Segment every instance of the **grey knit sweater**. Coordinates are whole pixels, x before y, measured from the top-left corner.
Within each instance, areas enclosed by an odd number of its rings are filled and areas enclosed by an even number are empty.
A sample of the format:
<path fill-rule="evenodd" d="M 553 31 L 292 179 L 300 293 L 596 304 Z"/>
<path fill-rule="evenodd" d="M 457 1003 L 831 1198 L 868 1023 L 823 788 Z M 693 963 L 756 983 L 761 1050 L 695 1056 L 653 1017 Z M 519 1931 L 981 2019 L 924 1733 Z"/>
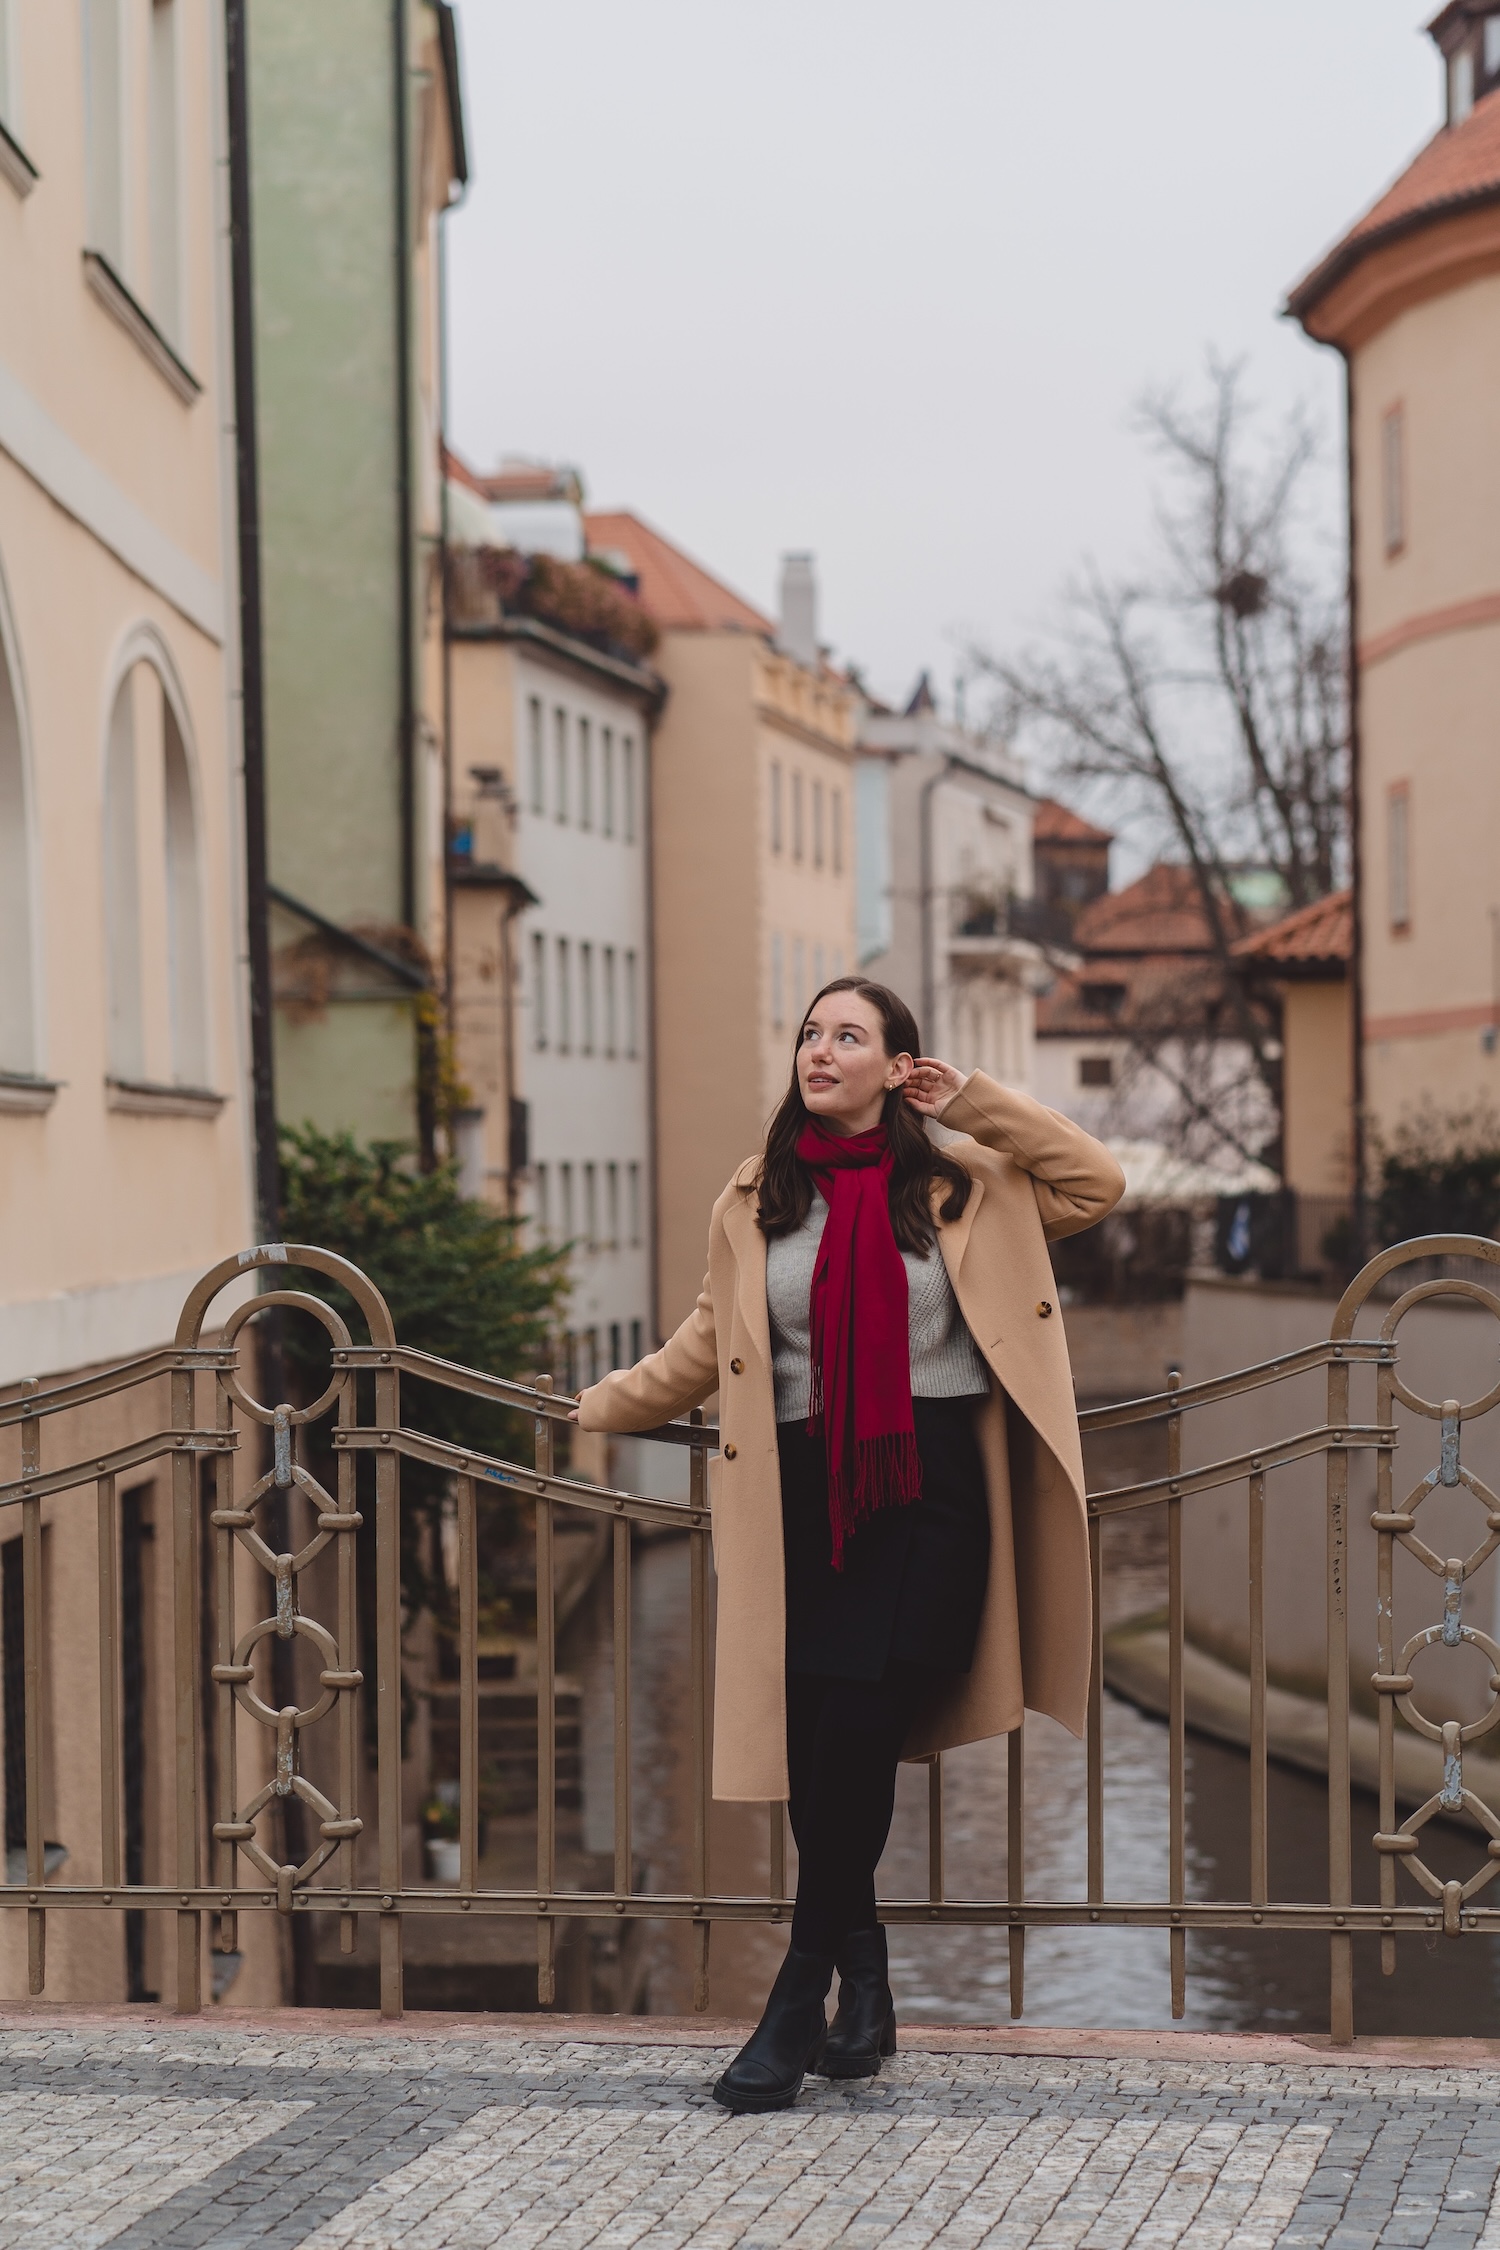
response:
<path fill-rule="evenodd" d="M 959 1309 L 940 1250 L 935 1245 L 926 1258 L 902 1252 L 907 1275 L 911 1380 L 913 1396 L 932 1398 L 978 1395 L 989 1391 L 989 1372 Z M 767 1295 L 772 1351 L 777 1423 L 807 1419 L 810 1396 L 810 1294 L 816 1256 L 828 1211 L 822 1196 L 815 1189 L 808 1217 L 800 1229 L 767 1244 Z"/>

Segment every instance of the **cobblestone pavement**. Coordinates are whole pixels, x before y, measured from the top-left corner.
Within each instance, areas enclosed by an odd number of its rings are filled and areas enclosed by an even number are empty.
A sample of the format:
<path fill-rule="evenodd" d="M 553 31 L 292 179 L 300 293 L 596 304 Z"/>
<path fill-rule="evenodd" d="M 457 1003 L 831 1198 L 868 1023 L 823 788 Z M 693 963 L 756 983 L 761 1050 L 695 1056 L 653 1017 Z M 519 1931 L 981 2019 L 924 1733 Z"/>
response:
<path fill-rule="evenodd" d="M 1089 2250 L 1270 2250 L 1279 2245 L 1475 2245 L 1500 2250 L 1500 2062 L 1364 2056 L 1334 2058 L 1289 2041 L 1049 2034 L 1057 2051 L 929 2033 L 872 2082 L 838 2088 L 817 2080 L 790 2114 L 734 2119 L 710 2104 L 706 2087 L 726 2052 L 707 2030 L 544 2026 L 396 2032 L 279 2017 L 241 2028 L 152 2017 L 0 2017 L 0 2250 L 303 2245 L 308 2250 L 596 2250 L 863 2246 Z"/>

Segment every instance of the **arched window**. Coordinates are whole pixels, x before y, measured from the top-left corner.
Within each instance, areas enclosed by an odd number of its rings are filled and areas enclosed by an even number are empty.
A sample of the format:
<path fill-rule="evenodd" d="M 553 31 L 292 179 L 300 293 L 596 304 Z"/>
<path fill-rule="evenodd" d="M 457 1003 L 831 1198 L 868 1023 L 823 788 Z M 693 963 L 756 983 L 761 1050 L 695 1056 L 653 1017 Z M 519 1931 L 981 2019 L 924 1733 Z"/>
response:
<path fill-rule="evenodd" d="M 113 698 L 107 733 L 104 801 L 105 899 L 109 1017 L 108 1074 L 116 1084 L 205 1089 L 210 1075 L 197 821 L 184 706 L 175 684 L 153 650 L 128 661 Z"/>
<path fill-rule="evenodd" d="M 0 1074 L 23 1078 L 38 1073 L 38 1050 L 33 939 L 34 906 L 27 793 L 21 708 L 3 588 L 0 584 Z"/>

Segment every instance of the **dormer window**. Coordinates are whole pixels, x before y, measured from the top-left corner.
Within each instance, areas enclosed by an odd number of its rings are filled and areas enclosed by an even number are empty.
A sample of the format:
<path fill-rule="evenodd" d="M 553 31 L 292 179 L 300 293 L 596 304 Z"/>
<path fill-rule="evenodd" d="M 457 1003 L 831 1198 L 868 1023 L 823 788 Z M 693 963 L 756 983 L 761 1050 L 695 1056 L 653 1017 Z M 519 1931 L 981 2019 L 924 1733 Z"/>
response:
<path fill-rule="evenodd" d="M 1464 123 L 1477 102 L 1500 88 L 1500 8 L 1484 5 L 1482 0 L 1451 0 L 1428 28 L 1446 60 L 1447 124 L 1453 128 Z"/>
<path fill-rule="evenodd" d="M 1461 124 L 1472 111 L 1474 103 L 1474 56 L 1472 47 L 1466 45 L 1449 59 L 1448 72 L 1448 121 L 1451 127 Z"/>

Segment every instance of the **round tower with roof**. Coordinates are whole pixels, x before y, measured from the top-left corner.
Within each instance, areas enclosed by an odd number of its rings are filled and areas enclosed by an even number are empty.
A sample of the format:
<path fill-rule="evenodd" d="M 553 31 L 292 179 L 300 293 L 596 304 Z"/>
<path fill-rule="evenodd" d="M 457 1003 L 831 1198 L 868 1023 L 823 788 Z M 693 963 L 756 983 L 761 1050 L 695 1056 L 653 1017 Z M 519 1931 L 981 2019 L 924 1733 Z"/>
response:
<path fill-rule="evenodd" d="M 1427 27 L 1443 59 L 1446 106 L 1442 127 L 1398 178 L 1291 293 L 1287 308 L 1312 338 L 1340 350 L 1348 370 L 1352 630 L 1354 638 L 1357 985 L 1356 1101 L 1368 1121 L 1385 1130 L 1425 1100 L 1449 1112 L 1500 1096 L 1500 520 L 1500 6 L 1452 0 Z"/>

